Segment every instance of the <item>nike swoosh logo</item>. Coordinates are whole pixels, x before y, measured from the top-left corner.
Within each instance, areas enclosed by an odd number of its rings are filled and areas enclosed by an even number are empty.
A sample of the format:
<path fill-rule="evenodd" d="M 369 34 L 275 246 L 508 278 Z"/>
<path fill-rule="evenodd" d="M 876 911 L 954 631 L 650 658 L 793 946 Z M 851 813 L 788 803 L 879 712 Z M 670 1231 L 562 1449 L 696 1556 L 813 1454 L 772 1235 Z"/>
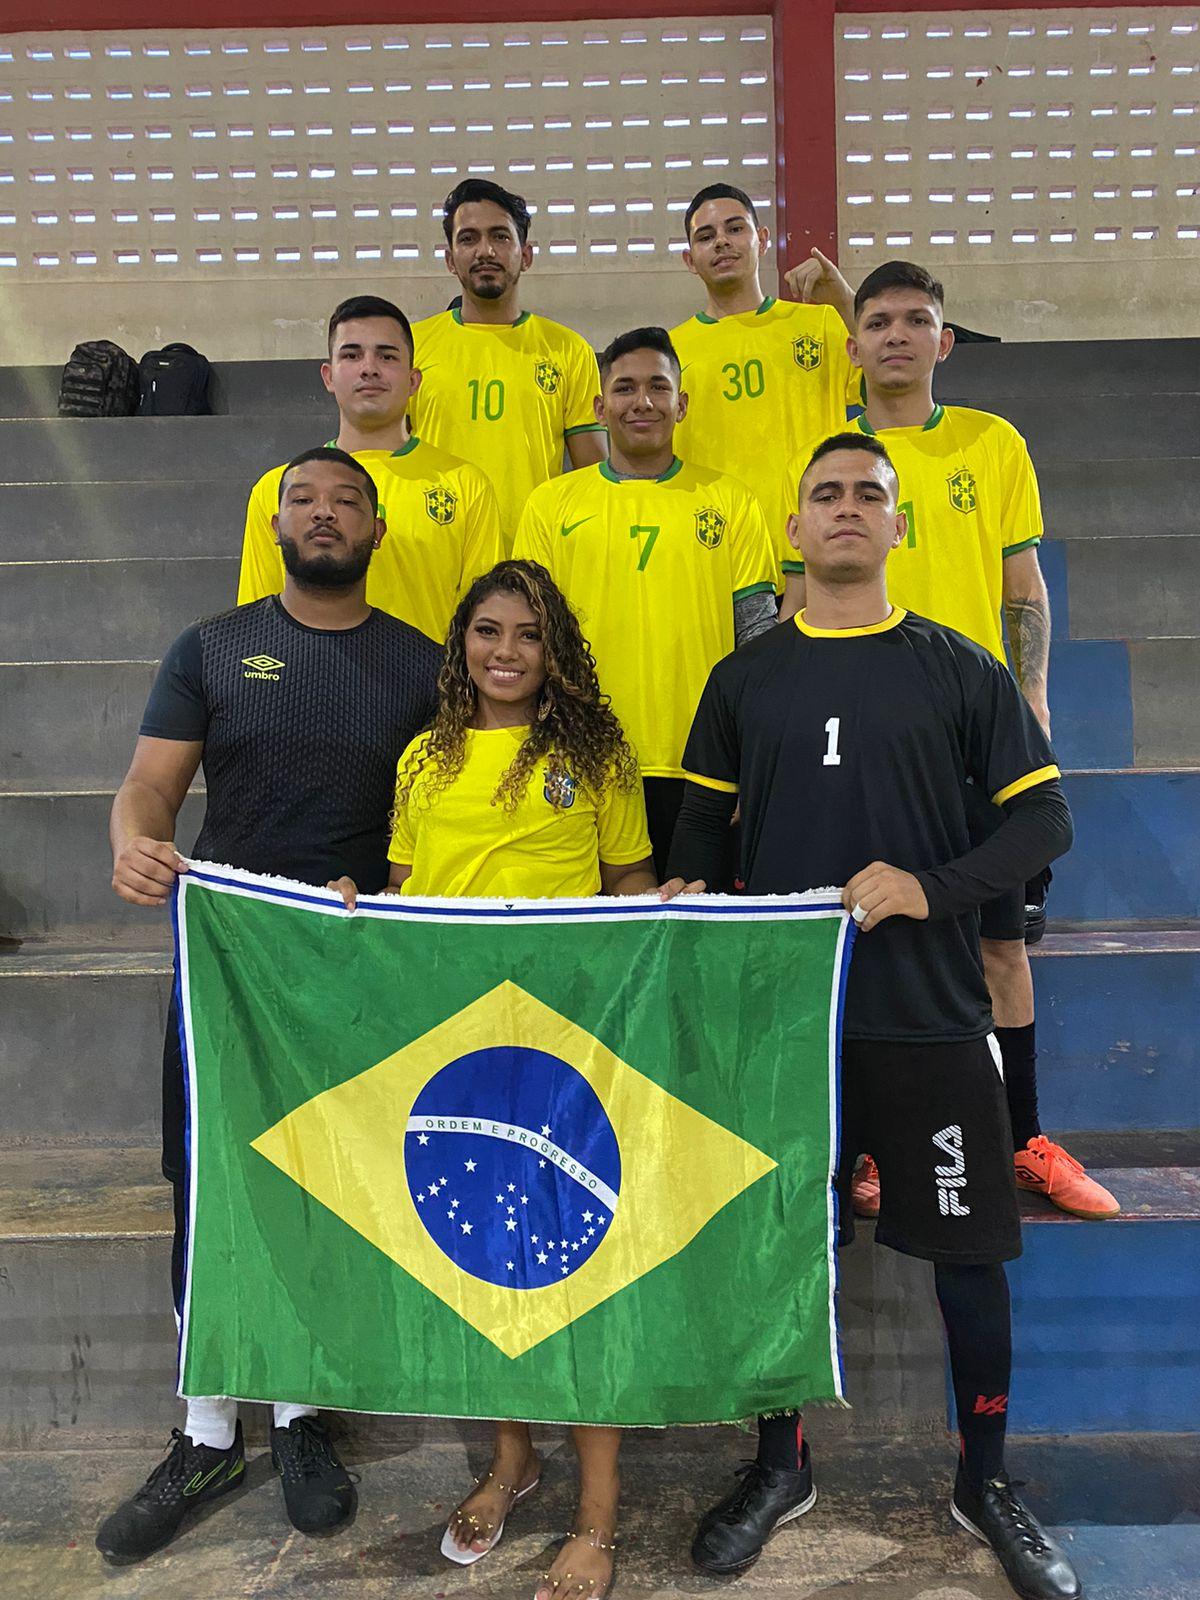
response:
<path fill-rule="evenodd" d="M 195 1476 L 183 1490 L 184 1496 L 191 1496 L 199 1493 L 211 1482 L 228 1467 L 229 1463 L 221 1462 L 206 1474 Z"/>
<path fill-rule="evenodd" d="M 574 530 L 588 521 L 593 520 L 594 514 L 568 525 L 566 524 L 561 525 L 560 532 L 563 537 L 569 536 Z"/>

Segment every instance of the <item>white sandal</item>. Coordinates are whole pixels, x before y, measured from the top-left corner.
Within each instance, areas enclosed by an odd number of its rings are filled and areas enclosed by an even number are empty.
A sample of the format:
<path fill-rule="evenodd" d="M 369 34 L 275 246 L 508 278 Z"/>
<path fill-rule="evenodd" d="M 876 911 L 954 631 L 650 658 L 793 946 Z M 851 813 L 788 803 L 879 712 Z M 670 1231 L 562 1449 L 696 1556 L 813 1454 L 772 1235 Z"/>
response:
<path fill-rule="evenodd" d="M 501 1540 L 507 1518 L 513 1507 L 535 1489 L 540 1482 L 540 1473 L 531 1483 L 521 1490 L 497 1482 L 497 1487 L 507 1492 L 512 1496 L 504 1518 L 500 1522 L 485 1549 L 481 1550 L 472 1549 L 470 1542 L 465 1549 L 457 1544 L 448 1524 L 443 1535 L 440 1548 L 442 1556 L 459 1566 L 470 1566 L 491 1552 Z M 472 1536 L 472 1542 L 482 1534 L 487 1534 L 491 1529 L 477 1523 L 475 1518 L 470 1516 L 463 1520 L 479 1529 Z M 494 1477 L 490 1470 L 484 1477 L 475 1480 L 477 1486 Z"/>

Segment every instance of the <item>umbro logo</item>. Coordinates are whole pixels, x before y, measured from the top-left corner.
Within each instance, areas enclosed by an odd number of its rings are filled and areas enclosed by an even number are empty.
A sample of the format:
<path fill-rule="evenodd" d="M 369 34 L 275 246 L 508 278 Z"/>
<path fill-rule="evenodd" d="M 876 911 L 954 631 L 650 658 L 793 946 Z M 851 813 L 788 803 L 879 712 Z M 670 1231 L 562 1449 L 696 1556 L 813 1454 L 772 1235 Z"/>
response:
<path fill-rule="evenodd" d="M 243 658 L 242 665 L 250 669 L 242 675 L 247 679 L 261 679 L 271 681 L 279 681 L 280 676 L 279 669 L 284 667 L 285 663 L 267 654 L 261 654 L 247 658 Z"/>

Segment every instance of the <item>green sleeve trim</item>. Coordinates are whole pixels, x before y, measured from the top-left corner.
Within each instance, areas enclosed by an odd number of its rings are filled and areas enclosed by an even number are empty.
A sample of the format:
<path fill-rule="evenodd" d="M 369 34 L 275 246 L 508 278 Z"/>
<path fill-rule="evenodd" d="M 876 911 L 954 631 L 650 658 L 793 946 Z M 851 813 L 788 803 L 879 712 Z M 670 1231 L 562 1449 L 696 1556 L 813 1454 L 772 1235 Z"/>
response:
<path fill-rule="evenodd" d="M 781 569 L 784 575 L 804 575 L 805 569 L 805 565 L 803 561 L 790 561 L 784 560 L 781 564 Z"/>
<path fill-rule="evenodd" d="M 775 585 L 773 581 L 765 580 L 734 591 L 733 598 L 735 602 L 760 593 L 775 593 Z"/>
<path fill-rule="evenodd" d="M 1005 559 L 1009 556 L 1020 551 L 1040 545 L 1042 535 L 1038 535 L 1004 548 L 1002 554 Z"/>
<path fill-rule="evenodd" d="M 588 431 L 607 432 L 606 425 L 594 422 L 593 423 L 577 425 L 570 427 L 564 428 L 564 437 Z"/>

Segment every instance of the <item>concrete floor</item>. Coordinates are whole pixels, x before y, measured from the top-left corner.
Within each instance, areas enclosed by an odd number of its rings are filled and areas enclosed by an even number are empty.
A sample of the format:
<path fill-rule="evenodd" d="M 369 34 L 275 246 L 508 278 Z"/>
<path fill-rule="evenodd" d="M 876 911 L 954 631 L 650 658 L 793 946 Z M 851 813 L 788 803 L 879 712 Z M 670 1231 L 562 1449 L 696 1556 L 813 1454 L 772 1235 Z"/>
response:
<path fill-rule="evenodd" d="M 4 1600 L 366 1600 L 453 1600 L 469 1594 L 492 1600 L 530 1600 L 550 1545 L 570 1524 L 574 1476 L 569 1447 L 553 1429 L 538 1430 L 547 1465 L 542 1488 L 516 1513 L 498 1550 L 470 1571 L 449 1567 L 436 1552 L 445 1517 L 485 1459 L 484 1432 L 476 1425 L 423 1427 L 382 1437 L 373 1423 L 347 1435 L 343 1455 L 361 1476 L 359 1514 L 353 1526 L 326 1540 L 311 1540 L 291 1530 L 262 1444 L 251 1445 L 246 1488 L 196 1518 L 169 1548 L 136 1567 L 105 1565 L 91 1543 L 98 1518 L 138 1483 L 155 1460 L 143 1450 L 28 1452 L 0 1455 L 0 1593 Z M 815 1511 L 780 1533 L 735 1588 L 748 1598 L 763 1593 L 786 1600 L 1012 1600 L 989 1551 L 953 1527 L 945 1508 L 954 1455 L 945 1437 L 871 1440 L 846 1431 L 841 1417 L 814 1414 L 810 1421 L 820 1496 Z M 1200 1587 L 1200 1447 L 1194 1438 L 1022 1440 L 1010 1451 L 1013 1475 L 1028 1479 L 1027 1497 L 1074 1552 L 1091 1600 L 1190 1600 Z M 747 1436 L 725 1428 L 664 1435 L 631 1433 L 626 1444 L 622 1538 L 615 1595 L 645 1599 L 715 1594 L 732 1585 L 702 1577 L 689 1563 L 687 1549 L 696 1515 L 727 1488 L 731 1469 L 750 1452 Z"/>

